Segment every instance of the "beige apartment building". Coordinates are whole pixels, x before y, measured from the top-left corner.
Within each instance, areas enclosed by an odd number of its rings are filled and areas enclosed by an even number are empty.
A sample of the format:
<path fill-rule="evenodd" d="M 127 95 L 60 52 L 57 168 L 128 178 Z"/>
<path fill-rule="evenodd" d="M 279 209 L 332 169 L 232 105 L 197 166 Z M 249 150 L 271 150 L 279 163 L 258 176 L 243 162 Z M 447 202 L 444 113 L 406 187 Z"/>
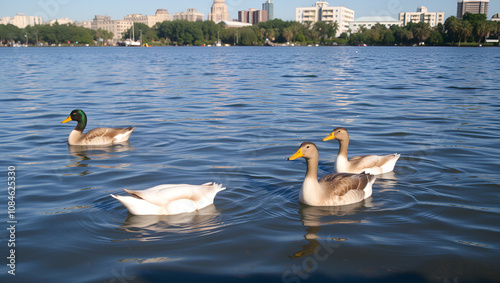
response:
<path fill-rule="evenodd" d="M 133 22 L 128 20 L 111 20 L 111 16 L 96 15 L 91 24 L 91 28 L 94 30 L 102 29 L 113 33 L 113 37 L 112 41 L 115 43 L 121 40 L 122 34 L 132 26 Z"/>
<path fill-rule="evenodd" d="M 417 12 L 401 12 L 399 15 L 399 20 L 402 21 L 404 26 L 411 22 L 415 23 L 424 22 L 428 24 L 432 27 L 436 27 L 439 23 L 444 24 L 445 19 L 444 16 L 444 12 L 428 12 L 427 8 L 423 6 L 417 8 Z"/>
<path fill-rule="evenodd" d="M 300 7 L 296 8 L 296 21 L 305 24 L 313 24 L 316 22 L 321 21 L 332 24 L 332 23 L 337 22 L 339 28 L 338 29 L 336 34 L 337 38 L 341 34 L 349 31 L 349 25 L 354 19 L 354 10 L 341 6 L 330 7 L 328 2 L 322 1 L 317 1 L 314 6 L 310 7 Z"/>
<path fill-rule="evenodd" d="M 186 20 L 192 22 L 202 22 L 204 18 L 204 14 L 203 13 L 199 13 L 196 9 L 190 8 L 192 9 L 188 9 L 187 12 L 174 13 L 173 16 L 173 20 Z"/>
<path fill-rule="evenodd" d="M 142 23 L 147 25 L 152 28 L 156 23 L 160 23 L 164 21 L 170 21 L 171 19 L 169 14 L 166 9 L 158 9 L 154 16 L 150 16 L 139 14 L 130 14 L 126 16 L 123 20 L 111 20 L 111 16 L 96 15 L 91 24 L 91 29 L 95 30 L 102 29 L 113 33 L 113 37 L 112 41 L 115 43 L 121 40 L 122 33 L 128 30 L 135 23 Z"/>
<path fill-rule="evenodd" d="M 4 17 L 0 18 L 0 24 L 11 24 L 20 28 L 24 28 L 27 26 L 41 25 L 42 23 L 42 17 L 36 16 L 27 16 L 22 13 L 18 13 L 13 17 Z"/>
<path fill-rule="evenodd" d="M 149 27 L 153 27 L 156 23 L 160 23 L 166 21 L 170 21 L 171 19 L 169 12 L 165 9 L 157 9 L 155 13 L 155 15 L 149 16 L 150 15 L 134 14 L 129 14 L 122 20 L 129 21 L 136 23 L 142 23 L 148 25 Z"/>

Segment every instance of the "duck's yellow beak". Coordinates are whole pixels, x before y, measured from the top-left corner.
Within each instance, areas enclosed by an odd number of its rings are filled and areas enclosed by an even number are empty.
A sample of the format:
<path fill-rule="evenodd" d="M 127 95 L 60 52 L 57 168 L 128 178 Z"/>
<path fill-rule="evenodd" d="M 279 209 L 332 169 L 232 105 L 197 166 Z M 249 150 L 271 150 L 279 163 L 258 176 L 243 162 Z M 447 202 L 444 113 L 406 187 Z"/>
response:
<path fill-rule="evenodd" d="M 302 149 L 302 146 L 297 152 L 288 158 L 288 160 L 294 160 L 296 159 L 304 156 Z"/>
<path fill-rule="evenodd" d="M 67 116 L 69 117 L 67 118 L 63 121 L 60 123 L 65 123 L 71 121 L 72 121 L 71 116 Z"/>
<path fill-rule="evenodd" d="M 324 138 L 323 137 L 323 141 L 326 141 L 335 139 L 334 132 L 331 133 L 331 134 Z"/>

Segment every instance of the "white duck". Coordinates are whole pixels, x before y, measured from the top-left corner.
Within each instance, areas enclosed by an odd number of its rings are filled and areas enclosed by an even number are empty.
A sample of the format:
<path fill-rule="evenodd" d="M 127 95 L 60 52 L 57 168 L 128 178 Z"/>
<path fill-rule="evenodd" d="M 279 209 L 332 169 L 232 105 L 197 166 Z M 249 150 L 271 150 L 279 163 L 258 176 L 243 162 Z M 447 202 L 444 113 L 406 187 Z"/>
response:
<path fill-rule="evenodd" d="M 111 194 L 111 196 L 118 200 L 128 209 L 131 214 L 138 215 L 172 215 L 193 212 L 212 204 L 217 193 L 225 189 L 222 185 L 214 183 L 206 183 L 202 185 L 174 184 L 167 184 L 156 186 L 145 190 L 137 191 L 124 189 L 131 196 L 119 196 Z"/>
<path fill-rule="evenodd" d="M 84 134 L 83 133 L 87 123 L 87 116 L 83 111 L 79 109 L 74 109 L 66 119 L 60 123 L 65 123 L 71 121 L 77 121 L 78 123 L 74 130 L 70 134 L 68 140 L 68 145 L 108 145 L 118 143 L 127 142 L 131 134 L 135 127 L 123 128 L 108 128 L 102 127 L 91 130 Z"/>
<path fill-rule="evenodd" d="M 374 175 L 362 173 L 363 174 L 341 173 L 330 174 L 323 177 L 318 181 L 317 176 L 317 172 L 319 157 L 317 148 L 314 143 L 304 142 L 295 154 L 288 158 L 288 160 L 294 160 L 301 157 L 306 158 L 307 170 L 299 196 L 299 202 L 313 206 L 334 206 L 345 205 L 358 202 L 371 196 L 372 194 L 372 186 L 376 178 Z"/>
<path fill-rule="evenodd" d="M 361 173 L 363 172 L 376 175 L 393 171 L 396 163 L 400 156 L 400 154 L 394 154 L 382 156 L 374 155 L 357 156 L 348 160 L 347 153 L 349 142 L 349 135 L 346 129 L 341 127 L 337 127 L 327 137 L 323 138 L 323 142 L 328 140 L 337 139 L 340 145 L 338 154 L 335 165 L 335 173 Z"/>

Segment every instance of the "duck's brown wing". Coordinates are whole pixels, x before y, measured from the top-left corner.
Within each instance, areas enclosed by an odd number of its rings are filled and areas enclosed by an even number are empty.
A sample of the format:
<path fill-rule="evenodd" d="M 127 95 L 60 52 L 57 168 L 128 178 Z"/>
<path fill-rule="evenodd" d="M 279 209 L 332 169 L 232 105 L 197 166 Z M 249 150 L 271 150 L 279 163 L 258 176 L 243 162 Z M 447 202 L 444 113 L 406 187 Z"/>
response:
<path fill-rule="evenodd" d="M 367 174 L 339 173 L 327 175 L 318 180 L 323 189 L 326 189 L 328 194 L 338 196 L 342 196 L 349 192 L 349 191 L 356 190 L 362 191 L 370 181 L 373 175 Z"/>
<path fill-rule="evenodd" d="M 102 127 L 104 128 L 96 128 L 91 130 L 84 134 L 84 135 L 83 139 L 89 141 L 96 139 L 108 140 L 113 140 L 113 138 L 117 136 L 128 132 L 134 128 L 135 127 L 123 128 L 106 128 Z"/>

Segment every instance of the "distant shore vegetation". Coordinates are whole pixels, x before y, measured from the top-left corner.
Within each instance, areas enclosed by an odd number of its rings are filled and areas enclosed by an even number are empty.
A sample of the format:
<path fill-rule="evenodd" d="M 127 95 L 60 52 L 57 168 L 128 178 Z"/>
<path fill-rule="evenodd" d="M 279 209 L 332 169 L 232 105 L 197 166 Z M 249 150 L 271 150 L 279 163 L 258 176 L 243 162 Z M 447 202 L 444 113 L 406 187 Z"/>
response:
<path fill-rule="evenodd" d="M 262 22 L 257 25 L 240 28 L 227 27 L 223 22 L 217 24 L 211 21 L 197 22 L 189 22 L 184 20 L 168 21 L 157 24 L 151 28 L 144 24 L 134 24 L 134 32 L 136 41 L 142 33 L 142 42 L 154 46 L 194 46 L 211 45 L 219 42 L 223 44 L 245 46 L 280 45 L 284 44 L 305 45 L 317 44 L 324 45 L 359 45 L 398 46 L 418 45 L 437 46 L 465 46 L 484 45 L 487 38 L 500 38 L 500 22 L 488 21 L 486 15 L 466 13 L 462 20 L 452 16 L 446 19 L 445 23 L 432 27 L 425 23 L 411 23 L 404 27 L 394 26 L 388 28 L 378 23 L 370 28 L 363 28 L 354 33 L 343 33 L 338 37 L 334 37 L 338 29 L 337 23 L 329 24 L 322 22 L 303 24 L 293 21 L 285 21 L 278 19 Z M 57 24 L 51 25 L 43 25 L 29 26 L 22 29 L 10 24 L 6 25 L 0 25 L 0 45 L 5 46 L 15 43 L 19 43 L 31 45 L 100 45 L 113 39 L 113 33 L 101 29 L 97 31 L 69 24 L 61 25 Z M 132 37 L 132 27 L 121 35 L 123 40 Z M 499 45 L 497 42 L 489 45 Z"/>

